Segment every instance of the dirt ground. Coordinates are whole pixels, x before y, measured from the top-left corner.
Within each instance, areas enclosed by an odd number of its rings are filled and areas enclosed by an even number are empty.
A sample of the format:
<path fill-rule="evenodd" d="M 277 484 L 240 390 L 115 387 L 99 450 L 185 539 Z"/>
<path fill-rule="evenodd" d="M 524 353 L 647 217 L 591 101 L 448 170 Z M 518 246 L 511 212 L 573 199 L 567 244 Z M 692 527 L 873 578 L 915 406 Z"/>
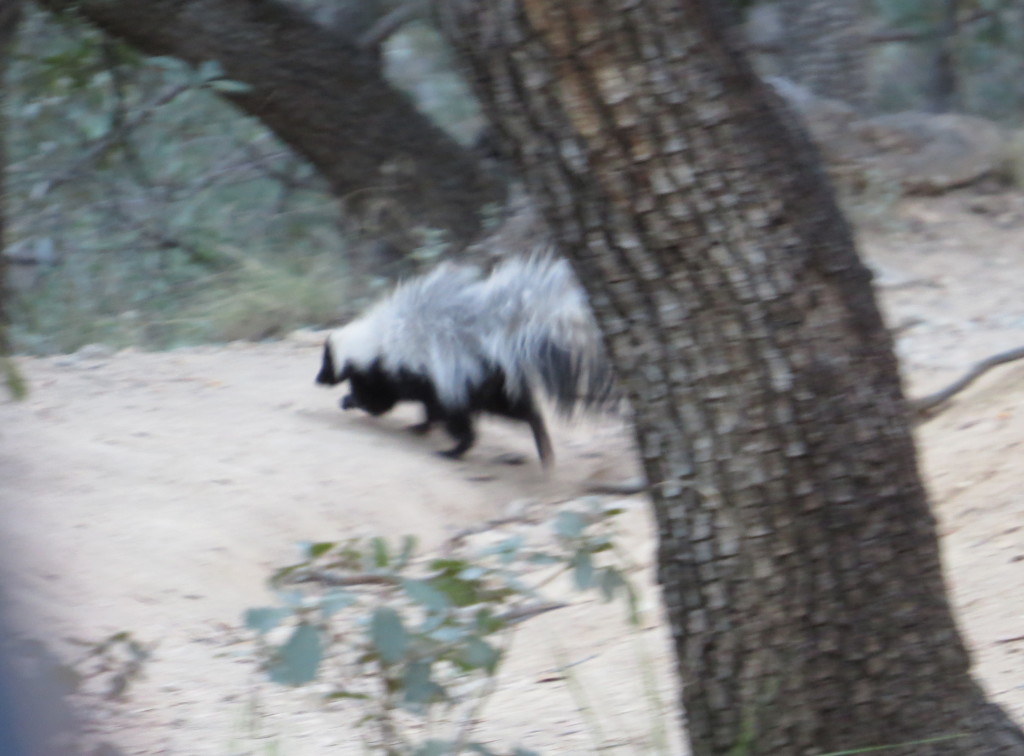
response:
<path fill-rule="evenodd" d="M 279 343 L 199 347 L 164 353 L 87 349 L 73 356 L 18 360 L 32 387 L 26 402 L 0 401 L 0 552 L 11 566 L 3 597 L 19 637 L 31 637 L 65 660 L 83 652 L 68 639 L 95 642 L 124 630 L 153 649 L 122 701 L 106 701 L 95 684 L 69 700 L 89 717 L 79 727 L 98 754 L 162 754 L 177 756 L 308 755 L 366 753 L 365 737 L 354 724 L 361 712 L 356 703 L 322 704 L 322 687 L 287 690 L 263 681 L 249 632 L 240 627 L 243 610 L 273 602 L 264 582 L 273 570 L 295 559 L 297 542 L 415 533 L 430 547 L 462 528 L 511 513 L 551 514 L 594 481 L 626 479 L 636 472 L 627 432 L 613 420 L 554 427 L 557 467 L 542 474 L 525 427 L 484 422 L 479 445 L 460 463 L 441 460 L 429 453 L 447 443 L 440 433 L 423 440 L 402 431 L 413 411 L 376 420 L 337 410 L 338 393 L 314 387 L 320 336 L 301 333 Z M 634 576 L 644 588 L 645 629 L 629 630 L 621 606 L 586 597 L 523 624 L 475 736 L 495 747 L 526 746 L 545 754 L 594 752 L 596 740 L 611 753 L 654 753 L 659 727 L 678 743 L 675 692 L 651 569 L 653 540 L 642 501 L 629 499 L 623 542 L 641 569 Z M 953 598 L 985 690 L 1024 723 L 1024 361 L 993 370 L 918 432 L 923 464 L 938 516 Z M 879 230 L 862 231 L 862 248 L 874 268 L 890 323 L 900 330 L 899 349 L 910 395 L 935 390 L 987 355 L 1024 344 L 1024 195 L 958 195 L 902 202 Z M 516 467 L 500 461 L 507 452 L 520 452 L 529 461 Z M 574 684 L 585 690 L 593 716 L 582 712 Z"/>

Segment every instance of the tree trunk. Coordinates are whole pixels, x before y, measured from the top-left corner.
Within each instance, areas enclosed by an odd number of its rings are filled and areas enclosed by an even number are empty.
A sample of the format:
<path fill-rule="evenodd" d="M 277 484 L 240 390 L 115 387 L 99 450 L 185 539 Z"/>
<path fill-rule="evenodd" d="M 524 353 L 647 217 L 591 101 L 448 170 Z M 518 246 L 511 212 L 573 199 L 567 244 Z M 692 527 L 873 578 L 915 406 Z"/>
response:
<path fill-rule="evenodd" d="M 379 56 L 333 29 L 318 24 L 294 7 L 270 0 L 39 0 L 41 5 L 55 11 L 76 13 L 108 34 L 150 55 L 171 55 L 192 64 L 217 60 L 228 78 L 248 84 L 249 91 L 223 95 L 245 112 L 259 119 L 280 138 L 312 162 L 342 202 L 350 224 L 405 251 L 421 244 L 424 229 L 441 229 L 458 246 L 474 238 L 480 230 L 480 209 L 487 203 L 502 200 L 502 186 L 482 171 L 478 160 L 417 110 L 408 97 L 388 84 L 379 67 Z"/>
<path fill-rule="evenodd" d="M 1001 710 L 986 701 L 974 679 L 946 597 L 934 522 L 921 484 L 892 342 L 876 306 L 869 277 L 810 143 L 784 106 L 726 40 L 711 0 L 442 0 L 438 9 L 448 35 L 472 70 L 479 93 L 557 238 L 584 282 L 636 415 L 636 438 L 652 491 L 660 535 L 660 578 L 683 683 L 682 699 L 694 754 L 807 755 L 950 736 L 955 738 L 885 752 L 900 756 L 1024 754 L 1024 738 Z"/>
<path fill-rule="evenodd" d="M 9 326 L 6 239 L 6 177 L 7 91 L 6 72 L 10 52 L 21 16 L 21 0 L 9 0 L 0 6 L 0 375 L 11 394 L 18 395 L 20 382 L 12 362 L 8 358 L 11 346 L 7 330 Z"/>
<path fill-rule="evenodd" d="M 943 113 L 957 110 L 959 106 L 959 85 L 956 61 L 956 49 L 959 33 L 960 0 L 942 0 L 938 8 L 939 18 L 936 23 L 937 33 L 933 40 L 929 40 L 931 63 L 925 88 L 926 106 L 930 112 Z"/>
<path fill-rule="evenodd" d="M 783 34 L 781 60 L 785 76 L 803 85 L 819 96 L 838 99 L 858 109 L 864 109 L 867 97 L 867 47 L 865 39 L 865 0 L 779 0 Z"/>

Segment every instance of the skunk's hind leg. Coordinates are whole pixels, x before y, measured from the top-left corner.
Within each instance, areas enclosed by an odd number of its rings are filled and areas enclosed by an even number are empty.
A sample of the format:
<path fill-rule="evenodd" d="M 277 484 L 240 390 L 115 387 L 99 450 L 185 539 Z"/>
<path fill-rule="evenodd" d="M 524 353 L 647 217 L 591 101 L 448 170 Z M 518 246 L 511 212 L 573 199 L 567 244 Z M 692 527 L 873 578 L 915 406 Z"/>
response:
<path fill-rule="evenodd" d="M 424 401 L 425 418 L 423 422 L 408 426 L 408 430 L 417 435 L 424 435 L 430 430 L 434 423 L 444 419 L 444 413 L 438 404 L 432 401 Z"/>
<path fill-rule="evenodd" d="M 465 412 L 450 413 L 445 419 L 445 427 L 447 431 L 457 442 L 456 446 L 451 449 L 441 452 L 441 456 L 453 459 L 458 459 L 475 444 L 475 434 L 470 414 Z"/>
<path fill-rule="evenodd" d="M 542 464 L 545 468 L 550 467 L 554 460 L 553 447 L 547 431 L 544 419 L 530 390 L 526 389 L 517 397 L 513 398 L 503 393 L 491 406 L 496 413 L 528 423 L 532 431 L 536 447 Z"/>
<path fill-rule="evenodd" d="M 537 450 L 543 467 L 548 468 L 552 465 L 554 458 L 552 445 L 546 427 L 543 417 L 536 408 L 531 408 L 524 418 L 529 425 L 533 434 Z"/>

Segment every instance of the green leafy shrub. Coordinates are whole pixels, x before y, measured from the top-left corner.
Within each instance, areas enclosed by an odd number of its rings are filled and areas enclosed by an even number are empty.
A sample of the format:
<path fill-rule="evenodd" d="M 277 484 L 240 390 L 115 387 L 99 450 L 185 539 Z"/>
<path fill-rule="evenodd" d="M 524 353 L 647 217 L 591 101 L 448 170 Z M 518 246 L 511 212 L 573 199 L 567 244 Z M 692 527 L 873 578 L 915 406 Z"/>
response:
<path fill-rule="evenodd" d="M 361 702 L 367 713 L 363 719 L 389 754 L 493 753 L 487 747 L 470 739 L 472 726 L 494 686 L 515 625 L 563 605 L 544 600 L 540 589 L 559 576 L 569 574 L 577 590 L 598 590 L 604 598 L 626 597 L 630 617 L 636 621 L 636 595 L 613 556 L 613 516 L 622 511 L 594 500 L 584 509 L 566 509 L 555 517 L 553 548 L 542 549 L 527 545 L 523 536 L 511 536 L 471 552 L 464 544 L 444 556 L 420 557 L 414 537 L 404 537 L 396 546 L 381 538 L 307 544 L 303 560 L 278 571 L 272 578 L 282 605 L 248 610 L 244 624 L 256 632 L 266 672 L 273 681 L 286 685 L 301 685 L 322 679 L 329 659 L 338 664 L 338 674 L 329 676 L 328 700 L 349 699 Z M 413 725 L 439 721 L 439 711 L 454 725 L 448 736 L 415 743 Z M 523 575 L 542 566 L 543 579 L 529 585 Z"/>

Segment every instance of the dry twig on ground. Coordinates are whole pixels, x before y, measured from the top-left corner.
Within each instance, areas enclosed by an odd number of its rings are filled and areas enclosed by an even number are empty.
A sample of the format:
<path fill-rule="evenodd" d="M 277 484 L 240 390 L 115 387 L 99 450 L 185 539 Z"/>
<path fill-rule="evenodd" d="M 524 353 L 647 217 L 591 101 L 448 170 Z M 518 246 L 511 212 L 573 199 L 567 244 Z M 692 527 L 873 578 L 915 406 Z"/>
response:
<path fill-rule="evenodd" d="M 984 374 L 995 367 L 1006 363 L 1024 358 L 1024 346 L 995 354 L 975 364 L 966 374 L 943 389 L 934 393 L 910 401 L 911 407 L 920 421 L 930 419 L 941 412 L 938 407 L 965 389 Z"/>

